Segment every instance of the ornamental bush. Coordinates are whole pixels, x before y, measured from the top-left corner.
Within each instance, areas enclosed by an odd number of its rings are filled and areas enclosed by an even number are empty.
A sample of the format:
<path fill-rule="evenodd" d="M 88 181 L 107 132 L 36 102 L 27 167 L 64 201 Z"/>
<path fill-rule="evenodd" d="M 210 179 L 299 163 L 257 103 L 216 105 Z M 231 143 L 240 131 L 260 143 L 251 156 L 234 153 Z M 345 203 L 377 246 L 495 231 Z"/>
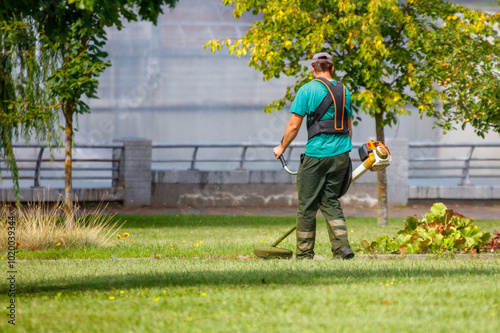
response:
<path fill-rule="evenodd" d="M 37 203 L 33 202 L 13 209 L 3 204 L 0 209 L 0 235 L 7 235 L 10 227 L 14 227 L 17 250 L 34 251 L 41 251 L 53 248 L 60 248 L 71 249 L 87 247 L 101 247 L 109 245 L 123 223 L 115 220 L 115 215 L 109 215 L 105 207 L 100 204 L 93 210 L 91 214 L 84 211 L 80 212 L 77 204 L 73 206 L 70 216 L 64 212 L 64 202 L 60 201 L 50 204 L 41 201 Z M 0 237 L 0 251 L 5 251 L 8 247 L 8 237 Z M 73 228 L 67 228 L 66 218 L 71 218 L 73 222 Z M 14 221 L 10 221 L 8 217 L 15 217 Z"/>
<path fill-rule="evenodd" d="M 397 232 L 397 237 L 390 238 L 386 235 L 379 237 L 370 243 L 364 239 L 361 243 L 363 253 L 406 254 L 414 254 L 437 253 L 446 252 L 479 253 L 481 248 L 486 245 L 491 237 L 489 233 L 481 231 L 479 227 L 474 224 L 473 220 L 449 209 L 442 203 L 435 203 L 423 219 L 419 219 L 415 216 L 409 216 L 405 221 L 405 228 Z"/>
<path fill-rule="evenodd" d="M 496 230 L 493 234 L 494 234 L 494 238 L 489 241 L 486 245 L 482 247 L 482 251 L 485 252 L 500 252 L 500 230 Z"/>

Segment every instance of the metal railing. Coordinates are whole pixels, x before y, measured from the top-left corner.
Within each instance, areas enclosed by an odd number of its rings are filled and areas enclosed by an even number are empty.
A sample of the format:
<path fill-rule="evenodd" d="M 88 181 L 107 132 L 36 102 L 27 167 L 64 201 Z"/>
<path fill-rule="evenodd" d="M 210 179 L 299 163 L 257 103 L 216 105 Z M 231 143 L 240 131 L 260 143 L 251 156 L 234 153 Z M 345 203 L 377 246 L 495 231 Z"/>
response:
<path fill-rule="evenodd" d="M 153 169 L 160 169 L 159 165 L 169 165 L 170 170 L 172 165 L 189 165 L 189 167 L 176 167 L 177 170 L 197 170 L 200 164 L 211 164 L 226 165 L 220 170 L 233 170 L 246 169 L 259 170 L 263 168 L 257 164 L 256 169 L 249 166 L 254 163 L 274 163 L 275 167 L 272 169 L 281 169 L 281 163 L 273 157 L 272 150 L 277 144 L 255 143 L 211 143 L 189 144 L 177 144 L 153 143 L 153 156 L 162 154 L 155 153 L 161 150 L 183 150 L 185 157 L 167 158 L 154 158 L 152 161 Z M 288 163 L 297 163 L 300 159 L 300 155 L 305 149 L 306 143 L 298 142 L 290 145 L 285 153 L 285 158 Z M 218 150 L 218 154 L 210 154 L 209 158 L 199 156 L 202 150 L 210 151 Z M 227 154 L 221 153 L 221 149 L 233 149 L 234 151 Z M 359 158 L 353 154 L 351 157 L 354 162 L 360 162 Z M 353 144 L 354 149 L 360 148 L 361 144 Z M 177 154 L 178 156 L 183 154 Z"/>
<path fill-rule="evenodd" d="M 18 180 L 33 180 L 33 187 L 40 187 L 42 180 L 54 181 L 55 180 L 64 180 L 64 148 L 58 147 L 52 147 L 50 150 L 48 145 L 42 144 L 30 144 L 26 145 L 18 144 L 13 145 L 19 172 Z M 112 181 L 117 180 L 120 163 L 120 159 L 113 157 L 113 150 L 119 149 L 123 149 L 123 144 L 119 143 L 111 144 L 89 145 L 83 144 L 76 144 L 74 147 L 72 162 L 73 180 L 90 181 Z M 8 171 L 4 160 L 0 160 L 0 165 L 2 170 L 1 179 L 12 179 L 12 174 Z M 109 156 L 109 158 L 95 158 L 96 150 L 102 150 L 107 149 L 111 150 L 111 154 L 103 153 Z M 37 157 L 31 159 L 29 155 Z M 83 149 L 87 153 L 81 153 Z"/>
<path fill-rule="evenodd" d="M 500 143 L 409 143 L 409 178 L 414 181 L 422 181 L 434 179 L 437 184 L 442 179 L 447 179 L 452 182 L 456 180 L 456 185 L 471 185 L 471 179 L 488 179 L 500 185 Z M 271 150 L 277 144 L 253 143 L 220 143 L 178 144 L 153 143 L 153 156 L 163 156 L 152 160 L 153 168 L 160 169 L 192 170 L 201 169 L 207 169 L 207 165 L 212 164 L 217 165 L 219 170 L 234 170 L 243 169 L 258 170 L 265 169 L 261 166 L 266 163 L 275 163 L 273 169 L 281 169 L 281 164 L 276 162 Z M 292 166 L 299 161 L 299 154 L 305 150 L 305 143 L 294 143 L 287 149 L 285 158 Z M 351 157 L 354 163 L 359 161 L 356 151 L 361 145 L 355 142 Z M 161 150 L 165 151 L 180 150 L 184 154 L 157 153 Z M 199 155 L 203 151 L 218 151 L 205 157 Z M 231 153 L 221 153 L 221 149 L 232 149 Z M 481 147 L 482 155 L 488 155 L 482 158 L 478 151 Z M 497 151 L 490 151 L 496 147 Z M 483 150 L 490 149 L 489 153 Z M 253 151 L 253 155 L 248 153 Z"/>
<path fill-rule="evenodd" d="M 491 184 L 500 184 L 500 143 L 409 143 L 409 179 L 413 182 L 423 182 L 428 181 L 438 184 L 446 180 L 456 185 L 467 185 L 480 182 Z M 152 169 L 161 170 L 214 170 L 270 170 L 280 170 L 282 165 L 272 155 L 273 143 L 220 143 L 178 144 L 152 143 L 153 156 Z M 118 178 L 120 159 L 113 156 L 115 152 L 124 148 L 122 143 L 100 145 L 87 145 L 77 144 L 74 151 L 73 166 L 73 180 L 82 181 L 98 181 L 114 183 Z M 64 179 L 64 154 L 59 154 L 60 148 L 52 148 L 53 157 L 49 156 L 49 148 L 45 145 L 14 145 L 21 180 L 32 180 L 33 187 L 43 186 L 42 181 L 59 181 Z M 305 143 L 292 143 L 284 155 L 292 169 L 299 163 L 300 155 L 305 149 Z M 0 161 L 2 179 L 12 179 L 10 173 L 6 170 L 4 161 Z M 354 144 L 355 148 L 351 154 L 354 162 L 359 162 L 356 151 L 360 144 Z M 111 150 L 111 153 L 96 151 L 105 149 Z"/>
<path fill-rule="evenodd" d="M 410 143 L 409 176 L 410 179 L 459 179 L 459 185 L 471 185 L 471 178 L 487 180 L 489 183 L 493 182 L 500 183 L 500 143 Z M 481 152 L 477 151 L 481 148 Z"/>

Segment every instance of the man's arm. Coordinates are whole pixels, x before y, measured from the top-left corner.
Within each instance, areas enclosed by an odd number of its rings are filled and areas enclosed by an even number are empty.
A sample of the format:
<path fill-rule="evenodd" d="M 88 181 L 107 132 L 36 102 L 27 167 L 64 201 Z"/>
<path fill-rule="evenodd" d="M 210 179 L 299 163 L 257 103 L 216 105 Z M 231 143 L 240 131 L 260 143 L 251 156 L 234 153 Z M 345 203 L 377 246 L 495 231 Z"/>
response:
<path fill-rule="evenodd" d="M 297 114 L 293 113 L 287 125 L 283 139 L 280 145 L 276 146 L 273 150 L 275 157 L 278 158 L 283 154 L 286 149 L 296 137 L 300 129 L 303 119 L 303 117 Z"/>

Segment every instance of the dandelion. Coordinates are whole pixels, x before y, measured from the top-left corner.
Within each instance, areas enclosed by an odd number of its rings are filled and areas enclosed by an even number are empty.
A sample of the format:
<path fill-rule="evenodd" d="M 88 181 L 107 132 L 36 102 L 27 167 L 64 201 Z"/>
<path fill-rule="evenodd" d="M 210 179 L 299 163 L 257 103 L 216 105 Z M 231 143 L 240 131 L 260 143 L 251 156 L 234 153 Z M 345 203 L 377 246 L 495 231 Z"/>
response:
<path fill-rule="evenodd" d="M 121 289 L 120 294 L 124 294 L 124 290 L 122 290 Z"/>
<path fill-rule="evenodd" d="M 351 230 L 349 231 L 352 233 L 355 231 Z"/>
<path fill-rule="evenodd" d="M 154 300 L 155 301 L 159 301 L 159 297 L 155 297 Z"/>
<path fill-rule="evenodd" d="M 123 238 L 121 236 L 121 235 L 118 234 L 117 237 L 119 239 Z"/>
<path fill-rule="evenodd" d="M 125 237 L 125 238 L 129 236 L 131 234 L 127 233 L 123 233 L 123 237 Z"/>
<path fill-rule="evenodd" d="M 261 244 L 262 243 L 265 241 L 261 240 Z"/>
<path fill-rule="evenodd" d="M 163 289 L 163 293 L 166 293 L 168 291 L 164 290 Z"/>
<path fill-rule="evenodd" d="M 181 241 L 184 243 L 185 243 L 185 240 Z"/>
<path fill-rule="evenodd" d="M 204 243 L 202 242 L 204 241 L 200 241 L 200 244 Z"/>
<path fill-rule="evenodd" d="M 56 247 L 61 245 L 61 243 L 59 241 L 56 245 Z"/>
<path fill-rule="evenodd" d="M 197 242 L 196 246 L 199 247 L 199 244 Z"/>
<path fill-rule="evenodd" d="M 111 300 L 114 300 L 116 298 L 113 296 L 109 296 L 110 301 Z"/>
<path fill-rule="evenodd" d="M 202 293 L 201 296 L 206 296 L 206 293 Z"/>

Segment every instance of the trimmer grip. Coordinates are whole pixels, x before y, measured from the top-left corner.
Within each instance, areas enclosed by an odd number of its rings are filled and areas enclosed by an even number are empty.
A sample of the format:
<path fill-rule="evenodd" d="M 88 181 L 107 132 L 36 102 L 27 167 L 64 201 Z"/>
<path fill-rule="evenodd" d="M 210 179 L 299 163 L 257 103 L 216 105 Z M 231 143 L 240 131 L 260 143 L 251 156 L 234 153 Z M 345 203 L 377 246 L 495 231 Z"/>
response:
<path fill-rule="evenodd" d="M 279 158 L 279 160 L 280 160 L 283 167 L 286 167 L 286 162 L 282 154 Z"/>

